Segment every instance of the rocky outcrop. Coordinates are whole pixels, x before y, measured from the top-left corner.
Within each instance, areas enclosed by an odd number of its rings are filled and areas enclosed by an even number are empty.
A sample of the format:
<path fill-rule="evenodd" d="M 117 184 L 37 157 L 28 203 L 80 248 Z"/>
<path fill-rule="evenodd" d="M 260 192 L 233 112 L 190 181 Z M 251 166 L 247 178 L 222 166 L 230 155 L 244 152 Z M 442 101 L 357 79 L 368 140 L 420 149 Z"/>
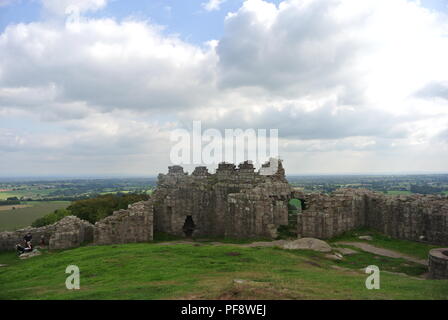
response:
<path fill-rule="evenodd" d="M 113 213 L 113 215 L 109 216 L 95 224 L 94 237 L 94 244 L 117 244 L 124 243 L 147 242 L 153 240 L 153 211 L 152 200 L 147 201 L 143 201 L 132 204 L 125 210 L 119 210 Z"/>
<path fill-rule="evenodd" d="M 24 253 L 20 254 L 19 258 L 23 260 L 26 259 L 41 255 L 41 252 L 36 249 L 33 250 L 33 251 L 26 253 Z"/>
<path fill-rule="evenodd" d="M 311 238 L 303 238 L 296 240 L 287 242 L 281 246 L 283 249 L 296 250 L 304 249 L 309 250 L 311 250 L 321 252 L 331 252 L 332 248 L 324 241 L 319 239 Z"/>

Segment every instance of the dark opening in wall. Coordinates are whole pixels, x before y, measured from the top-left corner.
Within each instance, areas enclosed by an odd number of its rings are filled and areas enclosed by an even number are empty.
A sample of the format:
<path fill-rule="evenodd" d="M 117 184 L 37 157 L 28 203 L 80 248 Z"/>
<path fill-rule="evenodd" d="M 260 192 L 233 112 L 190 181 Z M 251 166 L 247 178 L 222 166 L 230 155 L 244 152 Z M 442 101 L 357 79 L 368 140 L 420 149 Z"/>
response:
<path fill-rule="evenodd" d="M 296 238 L 297 236 L 297 225 L 298 215 L 301 214 L 302 210 L 302 201 L 298 199 L 294 198 L 289 200 L 287 204 L 288 210 L 288 224 L 286 225 L 280 226 L 278 229 L 279 238 Z"/>
<path fill-rule="evenodd" d="M 194 221 L 191 215 L 190 215 L 186 217 L 183 227 L 183 231 L 186 237 L 189 238 L 192 236 L 196 226 L 195 225 Z"/>
<path fill-rule="evenodd" d="M 303 210 L 303 204 L 302 206 L 303 201 L 299 199 L 293 198 L 294 199 L 290 199 L 288 203 L 288 211 L 291 212 L 295 212 L 296 214 L 301 211 L 302 208 Z"/>

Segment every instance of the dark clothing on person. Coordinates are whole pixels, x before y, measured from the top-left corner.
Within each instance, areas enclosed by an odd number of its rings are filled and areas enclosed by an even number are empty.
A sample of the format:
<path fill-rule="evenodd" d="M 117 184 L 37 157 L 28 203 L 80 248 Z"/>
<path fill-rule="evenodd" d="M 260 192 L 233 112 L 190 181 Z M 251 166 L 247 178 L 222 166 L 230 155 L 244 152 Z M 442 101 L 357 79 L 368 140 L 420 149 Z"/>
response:
<path fill-rule="evenodd" d="M 32 237 L 33 236 L 29 233 L 25 235 L 23 239 L 24 241 L 24 246 L 23 246 L 19 244 L 16 247 L 16 248 L 19 253 L 23 253 L 30 252 L 33 250 L 33 247 L 31 243 Z"/>
<path fill-rule="evenodd" d="M 18 252 L 21 253 L 25 253 L 30 252 L 34 249 L 33 248 L 30 242 L 29 243 L 28 241 L 26 246 L 23 246 L 19 244 L 16 247 Z"/>

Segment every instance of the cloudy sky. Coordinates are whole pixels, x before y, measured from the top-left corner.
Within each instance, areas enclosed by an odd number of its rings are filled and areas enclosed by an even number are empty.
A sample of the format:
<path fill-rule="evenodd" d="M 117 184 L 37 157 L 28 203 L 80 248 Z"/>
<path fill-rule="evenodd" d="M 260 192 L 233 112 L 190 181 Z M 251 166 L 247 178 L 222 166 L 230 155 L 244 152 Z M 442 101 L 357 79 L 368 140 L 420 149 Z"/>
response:
<path fill-rule="evenodd" d="M 177 128 L 190 128 L 194 120 L 200 120 L 207 128 L 279 129 L 279 152 L 289 174 L 332 173 L 365 173 L 448 172 L 448 8 L 446 0 L 287 0 L 281 1 L 243 0 L 0 0 L 0 176 L 152 175 L 165 171 L 170 162 L 171 132 Z"/>

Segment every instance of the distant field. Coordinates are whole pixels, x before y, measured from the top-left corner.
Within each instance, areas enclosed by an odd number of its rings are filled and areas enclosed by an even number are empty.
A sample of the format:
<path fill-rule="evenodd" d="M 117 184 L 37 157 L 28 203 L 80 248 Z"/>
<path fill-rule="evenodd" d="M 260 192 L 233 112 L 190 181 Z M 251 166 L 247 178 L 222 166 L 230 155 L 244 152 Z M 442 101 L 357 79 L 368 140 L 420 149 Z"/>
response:
<path fill-rule="evenodd" d="M 54 211 L 54 210 L 62 208 L 66 208 L 70 203 L 69 201 L 44 201 L 40 202 L 36 201 L 34 202 L 24 202 L 22 203 L 28 207 L 21 208 L 17 208 L 17 205 L 15 210 L 10 209 L 8 210 L 0 210 L 0 231 L 13 230 L 24 227 L 29 226 L 34 220 Z M 12 207 L 11 205 L 6 207 Z"/>
<path fill-rule="evenodd" d="M 21 190 L 1 191 L 0 194 L 0 200 L 5 200 L 10 197 L 16 197 L 21 198 L 19 197 L 32 198 L 40 198 L 45 196 L 55 190 L 49 189 L 30 188 L 26 190 Z"/>
<path fill-rule="evenodd" d="M 0 211 L 6 211 L 18 209 L 29 207 L 31 207 L 31 205 L 19 204 L 21 205 L 1 205 L 0 207 Z"/>
<path fill-rule="evenodd" d="M 387 194 L 390 195 L 409 195 L 413 194 L 409 191 L 393 190 L 389 191 L 387 191 Z"/>

